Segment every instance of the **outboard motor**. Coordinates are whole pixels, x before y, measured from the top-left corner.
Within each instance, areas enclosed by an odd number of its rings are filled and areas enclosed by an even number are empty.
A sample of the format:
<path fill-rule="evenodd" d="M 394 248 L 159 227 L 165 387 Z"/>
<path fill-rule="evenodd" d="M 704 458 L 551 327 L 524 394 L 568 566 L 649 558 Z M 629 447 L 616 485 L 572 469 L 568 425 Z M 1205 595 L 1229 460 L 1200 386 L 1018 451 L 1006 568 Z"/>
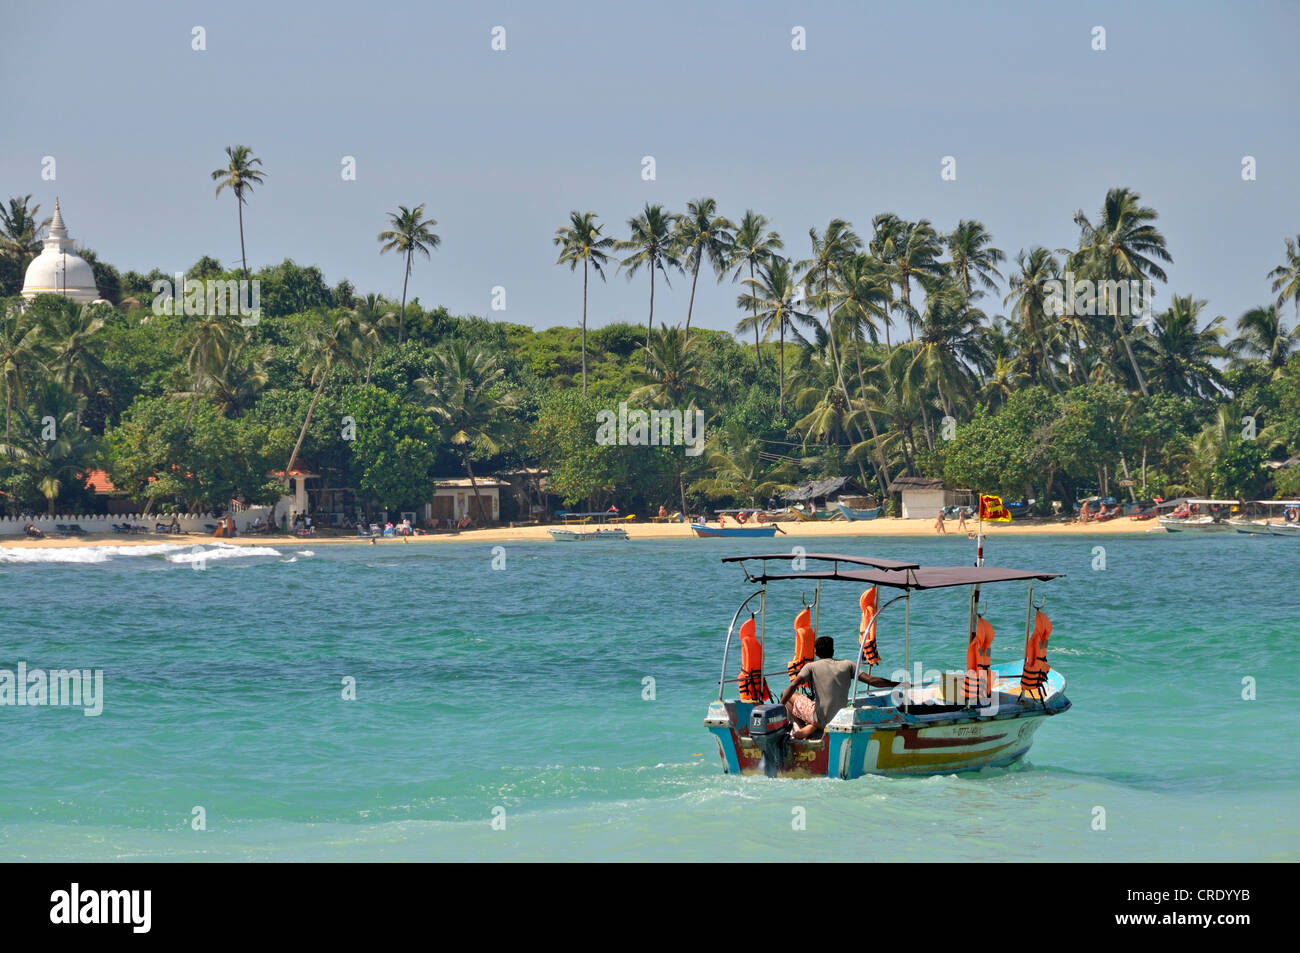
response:
<path fill-rule="evenodd" d="M 763 755 L 762 764 L 765 775 L 770 778 L 777 777 L 785 762 L 789 749 L 790 726 L 785 706 L 777 704 L 761 704 L 754 706 L 751 712 L 749 724 L 749 735 L 754 739 Z"/>

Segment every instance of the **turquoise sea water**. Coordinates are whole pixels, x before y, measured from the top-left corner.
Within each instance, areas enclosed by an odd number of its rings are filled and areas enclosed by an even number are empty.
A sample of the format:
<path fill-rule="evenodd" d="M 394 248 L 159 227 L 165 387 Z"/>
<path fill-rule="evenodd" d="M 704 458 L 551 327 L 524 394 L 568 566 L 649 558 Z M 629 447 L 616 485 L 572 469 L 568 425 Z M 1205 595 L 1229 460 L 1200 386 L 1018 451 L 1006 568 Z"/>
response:
<path fill-rule="evenodd" d="M 1049 660 L 1066 676 L 1074 710 L 1043 725 L 1025 762 L 1012 768 L 920 779 L 780 780 L 727 777 L 701 721 L 716 686 L 726 623 L 750 587 L 720 555 L 772 550 L 772 542 L 721 540 L 636 541 L 595 545 L 507 544 L 501 571 L 488 544 L 266 547 L 240 553 L 207 546 L 203 572 L 192 570 L 190 548 L 0 551 L 0 667 L 103 669 L 105 710 L 96 718 L 70 708 L 0 706 L 0 860 L 608 859 L 1115 860 L 1300 859 L 1300 661 L 1300 545 L 1283 538 L 1151 536 L 992 539 L 988 564 L 1066 572 L 1045 587 L 1054 626 Z M 965 592 L 922 593 L 913 600 L 912 656 L 928 667 L 964 667 Z M 965 539 L 845 539 L 819 543 L 791 536 L 777 545 L 968 565 L 974 545 Z M 1025 589 L 1017 584 L 986 589 L 996 663 L 1022 652 Z M 836 583 L 825 590 L 820 633 L 835 635 L 844 655 L 856 635 L 858 589 Z M 800 590 L 786 587 L 770 599 L 769 639 L 781 665 L 789 657 Z M 878 634 L 886 671 L 902 665 L 902 617 L 888 611 Z M 343 678 L 356 679 L 356 701 L 343 700 Z M 1242 700 L 1244 678 L 1255 679 L 1257 700 Z M 194 807 L 204 808 L 207 830 L 192 829 Z M 1105 546 L 1106 570 L 1094 570 L 1095 546 Z M 643 699 L 645 677 L 654 678 L 654 700 Z"/>

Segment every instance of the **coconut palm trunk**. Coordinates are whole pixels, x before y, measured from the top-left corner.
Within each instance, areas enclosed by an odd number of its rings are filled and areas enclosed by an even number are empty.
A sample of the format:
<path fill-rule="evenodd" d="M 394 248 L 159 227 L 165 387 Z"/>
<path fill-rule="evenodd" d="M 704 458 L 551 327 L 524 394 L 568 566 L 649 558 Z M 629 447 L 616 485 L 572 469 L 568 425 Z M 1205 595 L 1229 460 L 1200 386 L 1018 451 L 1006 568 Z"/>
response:
<path fill-rule="evenodd" d="M 473 493 L 479 509 L 481 525 L 485 526 L 490 521 L 487 516 L 485 509 L 477 484 L 475 474 L 473 472 L 468 450 L 464 454 L 466 469 L 470 480 Z"/>
<path fill-rule="evenodd" d="M 245 279 L 248 280 L 248 273 L 243 225 L 242 220 L 242 197 L 237 195 L 237 200 L 238 216 L 241 244 L 241 257 Z"/>
<path fill-rule="evenodd" d="M 309 405 L 305 419 L 290 457 L 285 469 L 285 485 L 289 486 L 290 474 L 304 441 L 316 406 L 328 378 L 328 373 L 322 373 L 321 379 Z"/>
<path fill-rule="evenodd" d="M 581 343 L 582 379 L 583 394 L 586 395 L 587 391 L 587 308 L 588 286 L 588 263 L 584 259 L 584 284 Z"/>

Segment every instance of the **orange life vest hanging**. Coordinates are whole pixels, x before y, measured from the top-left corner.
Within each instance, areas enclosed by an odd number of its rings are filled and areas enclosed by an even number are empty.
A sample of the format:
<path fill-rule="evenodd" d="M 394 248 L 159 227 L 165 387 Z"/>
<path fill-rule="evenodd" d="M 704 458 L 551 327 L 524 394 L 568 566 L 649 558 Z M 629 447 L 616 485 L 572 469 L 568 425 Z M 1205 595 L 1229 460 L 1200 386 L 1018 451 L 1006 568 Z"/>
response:
<path fill-rule="evenodd" d="M 860 598 L 860 606 L 862 613 L 859 638 L 863 656 L 863 661 L 870 667 L 877 665 L 881 661 L 876 642 L 876 617 L 878 601 L 877 589 L 873 586 L 866 590 Z"/>
<path fill-rule="evenodd" d="M 1022 694 L 1045 699 L 1045 687 L 1050 666 L 1047 662 L 1047 645 L 1052 629 L 1050 619 L 1040 611 L 1036 611 L 1033 630 L 1026 641 L 1025 658 L 1022 671 L 1021 684 Z"/>
<path fill-rule="evenodd" d="M 794 656 L 787 666 L 787 673 L 792 680 L 797 676 L 804 666 L 814 660 L 814 649 L 816 634 L 811 625 L 811 615 L 810 608 L 806 607 L 794 619 L 794 628 L 796 636 Z"/>
<path fill-rule="evenodd" d="M 773 696 L 763 677 L 762 669 L 763 657 L 763 648 L 757 637 L 755 617 L 751 616 L 741 627 L 739 635 L 742 653 L 741 670 L 738 679 L 740 697 L 742 701 L 759 703 Z"/>
<path fill-rule="evenodd" d="M 975 636 L 969 641 L 966 662 L 965 695 L 967 702 L 989 697 L 991 681 L 991 648 L 994 637 L 994 630 L 989 622 L 982 617 L 977 619 Z"/>

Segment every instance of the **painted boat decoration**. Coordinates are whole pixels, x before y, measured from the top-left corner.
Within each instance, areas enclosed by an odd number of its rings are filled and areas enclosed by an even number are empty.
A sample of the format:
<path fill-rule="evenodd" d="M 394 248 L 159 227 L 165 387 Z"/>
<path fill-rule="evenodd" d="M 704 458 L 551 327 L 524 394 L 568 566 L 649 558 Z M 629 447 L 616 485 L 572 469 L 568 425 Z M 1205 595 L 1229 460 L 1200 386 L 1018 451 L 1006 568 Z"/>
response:
<path fill-rule="evenodd" d="M 547 530 L 556 542 L 586 542 L 612 540 L 625 540 L 629 538 L 625 529 L 619 528 L 611 528 L 609 529 L 598 529 L 590 531 L 578 531 L 559 529 L 553 529 Z"/>
<path fill-rule="evenodd" d="M 958 772 L 1011 764 L 1027 754 L 1036 732 L 1047 719 L 1070 709 L 1063 676 L 1048 665 L 1045 651 L 1052 625 L 1033 598 L 1034 583 L 1059 577 L 1057 573 L 984 567 L 981 554 L 976 566 L 926 566 L 894 560 L 827 554 L 805 554 L 794 572 L 790 553 L 727 557 L 722 561 L 740 563 L 748 582 L 760 585 L 737 609 L 724 642 L 721 686 L 717 699 L 710 704 L 704 724 L 716 740 L 724 772 L 735 774 L 852 779 L 867 775 L 923 775 Z M 818 735 L 816 724 L 793 731 L 795 680 L 783 693 L 790 706 L 776 703 L 764 677 L 763 650 L 770 582 L 816 583 L 815 599 L 796 618 L 796 658 L 785 670 L 799 672 L 811 661 L 823 582 L 840 581 L 867 588 L 859 601 L 863 611 L 850 697 Z M 899 603 L 903 638 L 903 673 L 912 671 L 910 652 L 910 603 L 913 592 L 970 587 L 969 634 L 966 671 L 921 673 L 924 667 L 917 661 L 915 682 L 878 679 L 869 672 L 880 660 L 875 629 L 887 609 Z M 1025 645 L 1028 656 L 994 665 L 990 662 L 993 628 L 980 613 L 980 591 L 983 586 L 1014 581 L 1029 583 Z M 748 609 L 749 617 L 740 627 L 741 665 L 737 682 L 740 697 L 727 699 L 728 658 L 739 620 Z M 876 609 L 879 590 L 899 592 Z"/>
<path fill-rule="evenodd" d="M 756 538 L 772 537 L 779 531 L 784 533 L 777 524 L 773 523 L 760 526 L 713 526 L 702 523 L 691 523 L 691 528 L 697 537 Z"/>

